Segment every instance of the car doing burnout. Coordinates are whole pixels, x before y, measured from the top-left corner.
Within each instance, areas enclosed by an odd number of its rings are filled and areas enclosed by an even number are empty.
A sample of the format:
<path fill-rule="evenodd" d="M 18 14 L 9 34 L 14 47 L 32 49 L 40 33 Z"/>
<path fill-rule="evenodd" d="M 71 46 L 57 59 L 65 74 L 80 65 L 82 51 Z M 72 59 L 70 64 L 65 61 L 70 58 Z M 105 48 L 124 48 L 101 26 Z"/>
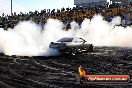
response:
<path fill-rule="evenodd" d="M 93 45 L 91 44 L 87 44 L 85 40 L 81 38 L 63 38 L 61 39 L 56 42 L 51 42 L 49 46 L 49 48 L 55 49 L 64 54 L 65 53 L 71 54 L 74 55 L 78 53 L 89 52 L 93 51 Z"/>

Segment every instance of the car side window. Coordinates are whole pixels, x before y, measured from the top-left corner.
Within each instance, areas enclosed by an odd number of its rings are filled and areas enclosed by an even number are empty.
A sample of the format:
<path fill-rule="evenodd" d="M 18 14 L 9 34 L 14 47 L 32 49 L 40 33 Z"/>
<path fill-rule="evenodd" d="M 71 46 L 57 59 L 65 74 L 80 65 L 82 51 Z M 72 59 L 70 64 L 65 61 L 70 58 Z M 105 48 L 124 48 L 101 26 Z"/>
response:
<path fill-rule="evenodd" d="M 85 42 L 81 39 L 74 39 L 73 42 L 77 43 L 81 42 Z"/>

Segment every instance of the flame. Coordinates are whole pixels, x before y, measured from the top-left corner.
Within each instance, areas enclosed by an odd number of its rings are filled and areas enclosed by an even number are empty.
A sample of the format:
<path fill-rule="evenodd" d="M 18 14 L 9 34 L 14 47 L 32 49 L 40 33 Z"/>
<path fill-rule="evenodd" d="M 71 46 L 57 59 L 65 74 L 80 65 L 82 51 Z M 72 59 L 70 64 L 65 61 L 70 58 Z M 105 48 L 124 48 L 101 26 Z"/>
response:
<path fill-rule="evenodd" d="M 86 74 L 86 73 L 84 69 L 83 69 L 81 65 L 78 67 L 78 71 L 80 75 L 81 76 L 87 75 Z"/>

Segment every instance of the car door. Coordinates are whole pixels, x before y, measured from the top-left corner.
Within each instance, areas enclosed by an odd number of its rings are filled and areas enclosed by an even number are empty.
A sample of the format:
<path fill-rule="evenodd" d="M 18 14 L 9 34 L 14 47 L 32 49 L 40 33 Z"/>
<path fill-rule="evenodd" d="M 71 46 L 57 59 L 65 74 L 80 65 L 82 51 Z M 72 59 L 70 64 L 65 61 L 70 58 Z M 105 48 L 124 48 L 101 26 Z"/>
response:
<path fill-rule="evenodd" d="M 85 42 L 80 38 L 75 38 L 73 41 L 74 46 L 76 47 L 78 51 L 80 51 L 84 49 L 85 49 L 85 43 L 84 45 Z"/>

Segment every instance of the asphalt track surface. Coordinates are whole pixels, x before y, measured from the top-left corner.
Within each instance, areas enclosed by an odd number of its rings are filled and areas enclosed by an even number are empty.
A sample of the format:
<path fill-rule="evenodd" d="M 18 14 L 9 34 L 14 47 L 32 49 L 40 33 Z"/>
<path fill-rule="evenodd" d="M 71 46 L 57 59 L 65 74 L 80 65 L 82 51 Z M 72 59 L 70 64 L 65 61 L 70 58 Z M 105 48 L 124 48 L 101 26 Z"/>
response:
<path fill-rule="evenodd" d="M 132 88 L 132 86 L 131 82 L 126 84 L 125 83 L 119 84 L 77 84 L 76 74 L 77 72 L 77 68 L 80 64 L 81 65 L 85 68 L 87 74 L 125 74 L 132 75 L 132 49 L 130 48 L 109 47 L 108 47 L 95 47 L 94 51 L 90 53 L 86 53 L 75 55 L 76 56 L 67 55 L 56 57 L 29 57 L 11 56 L 7 56 L 3 54 L 0 55 L 0 88 Z"/>

